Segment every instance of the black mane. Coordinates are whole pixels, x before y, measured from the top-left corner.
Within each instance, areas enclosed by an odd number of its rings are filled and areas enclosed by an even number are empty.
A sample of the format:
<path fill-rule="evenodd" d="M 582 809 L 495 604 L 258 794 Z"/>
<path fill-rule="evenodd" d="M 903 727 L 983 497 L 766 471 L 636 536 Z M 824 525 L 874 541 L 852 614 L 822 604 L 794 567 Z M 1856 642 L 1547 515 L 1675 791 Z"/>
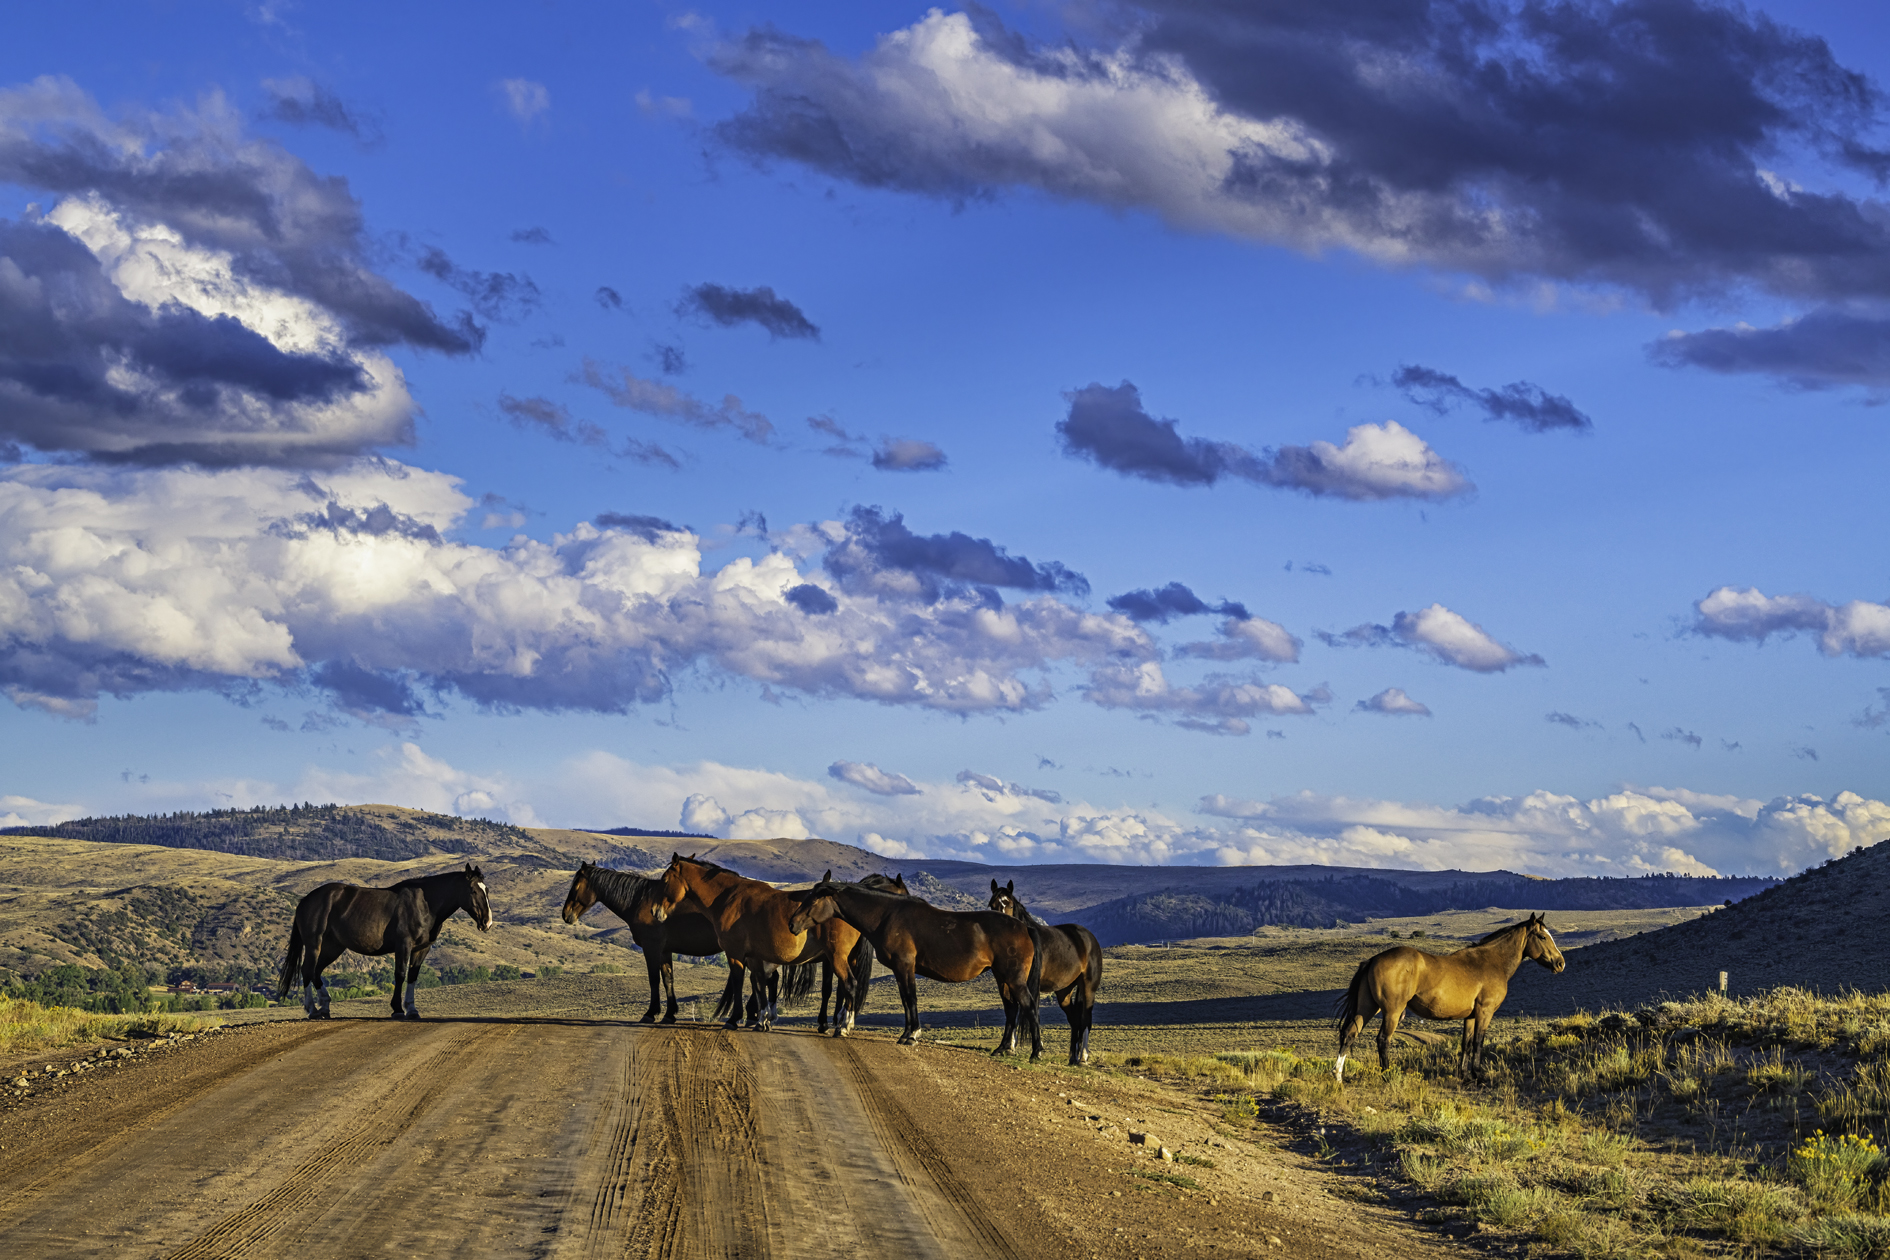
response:
<path fill-rule="evenodd" d="M 1526 917 L 1526 919 L 1496 930 L 1478 940 L 1476 944 L 1480 945 L 1489 943 L 1516 931 L 1527 929 L 1534 920 Z"/>
<path fill-rule="evenodd" d="M 621 915 L 634 906 L 647 887 L 660 881 L 631 873 L 593 865 L 586 879 L 607 906 Z"/>

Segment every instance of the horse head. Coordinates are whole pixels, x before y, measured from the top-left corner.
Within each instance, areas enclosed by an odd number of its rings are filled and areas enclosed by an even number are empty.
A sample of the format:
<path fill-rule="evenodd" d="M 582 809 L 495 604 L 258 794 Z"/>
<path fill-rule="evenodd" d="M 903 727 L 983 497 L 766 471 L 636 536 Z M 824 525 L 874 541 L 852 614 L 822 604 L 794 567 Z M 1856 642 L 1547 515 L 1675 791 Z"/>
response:
<path fill-rule="evenodd" d="M 833 883 L 830 869 L 824 878 L 809 889 L 794 895 L 800 907 L 791 917 L 788 924 L 789 931 L 797 935 L 807 932 L 817 925 L 831 920 L 839 912 L 835 896 L 838 886 Z"/>
<path fill-rule="evenodd" d="M 597 895 L 591 884 L 591 877 L 597 868 L 593 863 L 584 862 L 576 872 L 562 910 L 562 918 L 567 924 L 575 925 L 584 913 L 596 903 Z"/>
<path fill-rule="evenodd" d="M 1566 961 L 1543 920 L 1544 916 L 1540 913 L 1531 916 L 1527 928 L 1527 938 L 1525 944 L 1525 956 L 1534 960 L 1547 969 L 1559 974 L 1565 969 Z"/>
<path fill-rule="evenodd" d="M 664 923 L 670 915 L 676 912 L 692 890 L 683 870 L 684 864 L 695 860 L 673 852 L 671 861 L 661 877 L 662 891 L 650 908 L 651 919 L 657 923 Z"/>
<path fill-rule="evenodd" d="M 1013 879 L 1003 886 L 999 886 L 993 877 L 991 881 L 992 892 L 988 905 L 991 910 L 1014 917 L 1023 918 L 1022 908 L 1016 899 Z"/>
<path fill-rule="evenodd" d="M 494 916 L 489 903 L 487 886 L 480 868 L 468 862 L 464 870 L 470 894 L 468 912 L 482 932 L 488 932 L 494 924 Z"/>

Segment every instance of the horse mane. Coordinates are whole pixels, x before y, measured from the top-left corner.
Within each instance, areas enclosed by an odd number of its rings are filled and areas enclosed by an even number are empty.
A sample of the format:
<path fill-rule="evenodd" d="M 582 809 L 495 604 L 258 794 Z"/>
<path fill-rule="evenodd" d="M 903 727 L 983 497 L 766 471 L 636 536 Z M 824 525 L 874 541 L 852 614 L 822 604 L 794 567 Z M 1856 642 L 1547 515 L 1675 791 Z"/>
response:
<path fill-rule="evenodd" d="M 712 876 L 722 874 L 734 875 L 739 878 L 747 878 L 734 871 L 707 860 L 693 857 L 683 857 L 682 860 L 698 867 L 704 876 Z"/>
<path fill-rule="evenodd" d="M 1527 929 L 1533 920 L 1527 917 L 1526 919 L 1506 926 L 1490 933 L 1478 940 L 1476 944 L 1480 945 L 1489 943 L 1517 931 Z"/>
<path fill-rule="evenodd" d="M 659 881 L 629 872 L 594 866 L 586 879 L 600 892 L 600 900 L 615 901 L 627 907 L 634 905 L 636 900 L 648 886 Z"/>
<path fill-rule="evenodd" d="M 893 879 L 881 873 L 868 873 L 856 882 L 859 887 L 870 891 L 881 892 L 897 895 L 898 888 Z"/>
<path fill-rule="evenodd" d="M 389 891 L 422 886 L 455 875 L 463 876 L 467 873 L 463 870 L 441 872 L 429 875 L 410 877 L 388 887 Z"/>

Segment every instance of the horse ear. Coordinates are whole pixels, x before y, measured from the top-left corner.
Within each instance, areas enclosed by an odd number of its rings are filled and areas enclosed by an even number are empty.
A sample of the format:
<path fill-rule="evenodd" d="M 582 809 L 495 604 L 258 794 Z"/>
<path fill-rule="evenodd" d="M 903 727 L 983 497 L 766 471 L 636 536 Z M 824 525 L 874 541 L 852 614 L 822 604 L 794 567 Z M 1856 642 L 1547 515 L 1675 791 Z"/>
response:
<path fill-rule="evenodd" d="M 1001 890 L 994 877 L 991 880 L 991 890 L 994 895 L 1000 892 Z"/>
<path fill-rule="evenodd" d="M 833 873 L 830 867 L 823 876 L 820 882 L 825 883 L 831 882 Z"/>
<path fill-rule="evenodd" d="M 1006 893 L 1014 896 L 1014 878 L 1006 882 L 1005 891 Z"/>

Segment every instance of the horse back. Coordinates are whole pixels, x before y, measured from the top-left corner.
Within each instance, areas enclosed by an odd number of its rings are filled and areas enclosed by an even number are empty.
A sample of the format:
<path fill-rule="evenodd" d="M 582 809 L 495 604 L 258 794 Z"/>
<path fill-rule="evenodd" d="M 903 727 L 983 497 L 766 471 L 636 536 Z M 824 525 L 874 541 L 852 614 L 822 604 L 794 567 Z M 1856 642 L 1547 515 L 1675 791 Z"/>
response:
<path fill-rule="evenodd" d="M 384 889 L 337 883 L 322 886 L 309 896 L 325 893 L 325 937 L 349 950 L 372 957 L 393 953 L 399 945 L 414 947 L 430 943 L 438 924 L 431 922 L 423 889 L 406 885 Z"/>
<path fill-rule="evenodd" d="M 1499 1004 L 1507 992 L 1507 978 L 1500 966 L 1490 967 L 1481 955 L 1465 956 L 1468 950 L 1448 955 L 1435 955 L 1410 947 L 1397 947 L 1375 956 L 1368 964 L 1373 987 L 1381 1004 L 1422 1006 L 1430 1019 L 1468 1019 L 1482 999 L 1493 995 Z"/>

